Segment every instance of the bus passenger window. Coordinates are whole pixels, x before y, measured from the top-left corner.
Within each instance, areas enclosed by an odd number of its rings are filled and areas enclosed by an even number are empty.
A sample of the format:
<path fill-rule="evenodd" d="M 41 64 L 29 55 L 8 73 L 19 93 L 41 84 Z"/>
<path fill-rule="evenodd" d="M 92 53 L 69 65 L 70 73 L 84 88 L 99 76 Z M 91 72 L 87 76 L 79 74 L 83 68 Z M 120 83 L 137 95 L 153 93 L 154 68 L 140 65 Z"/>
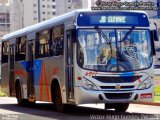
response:
<path fill-rule="evenodd" d="M 51 52 L 51 56 L 56 56 L 63 55 L 63 48 L 64 34 L 64 28 L 61 24 L 61 26 L 59 26 L 52 28 L 52 40 L 51 49 L 52 47 Z"/>
<path fill-rule="evenodd" d="M 26 54 L 26 37 L 20 37 L 22 38 L 18 38 L 16 41 L 16 55 L 15 59 L 16 61 L 20 61 L 25 60 Z"/>
<path fill-rule="evenodd" d="M 8 62 L 8 58 L 9 48 L 9 42 L 3 42 L 2 45 L 2 63 L 7 63 Z"/>
<path fill-rule="evenodd" d="M 49 39 L 50 37 L 49 30 L 45 30 L 39 33 L 39 39 L 38 44 L 39 42 L 38 51 L 38 57 L 40 58 L 44 57 L 48 57 L 49 55 Z"/>

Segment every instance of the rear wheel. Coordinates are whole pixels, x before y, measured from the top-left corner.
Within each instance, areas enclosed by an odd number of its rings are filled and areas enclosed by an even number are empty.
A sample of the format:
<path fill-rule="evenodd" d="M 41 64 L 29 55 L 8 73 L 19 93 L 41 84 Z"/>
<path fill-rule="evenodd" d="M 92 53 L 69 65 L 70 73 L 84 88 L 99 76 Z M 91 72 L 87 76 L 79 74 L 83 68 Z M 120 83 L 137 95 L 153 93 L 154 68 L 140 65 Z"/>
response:
<path fill-rule="evenodd" d="M 28 104 L 28 100 L 26 99 L 22 99 L 22 95 L 21 88 L 19 83 L 17 83 L 16 86 L 16 96 L 18 104 L 18 105 L 23 106 L 27 105 Z"/>

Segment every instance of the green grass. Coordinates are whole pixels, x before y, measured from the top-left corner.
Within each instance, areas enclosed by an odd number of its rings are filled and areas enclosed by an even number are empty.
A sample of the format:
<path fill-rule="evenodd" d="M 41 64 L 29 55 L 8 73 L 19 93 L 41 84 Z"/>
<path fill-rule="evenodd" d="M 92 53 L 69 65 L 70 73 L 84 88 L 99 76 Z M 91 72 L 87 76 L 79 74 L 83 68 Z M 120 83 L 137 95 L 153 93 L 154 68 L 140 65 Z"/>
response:
<path fill-rule="evenodd" d="M 2 97 L 7 96 L 2 92 L 0 90 L 0 97 Z"/>
<path fill-rule="evenodd" d="M 155 93 L 154 98 L 154 102 L 160 102 L 160 86 L 155 86 L 154 91 Z"/>
<path fill-rule="evenodd" d="M 2 97 L 6 96 L 2 91 L 0 87 L 0 97 Z"/>
<path fill-rule="evenodd" d="M 157 83 L 155 84 L 154 93 L 155 93 L 154 96 L 154 102 L 160 102 L 160 83 L 159 85 L 160 82 L 158 82 L 158 85 Z M 154 76 L 155 83 L 157 81 L 160 81 L 160 76 Z"/>
<path fill-rule="evenodd" d="M 155 86 L 154 89 L 155 94 L 156 94 L 160 95 L 160 86 Z"/>
<path fill-rule="evenodd" d="M 160 102 L 160 96 L 154 96 L 154 102 Z"/>

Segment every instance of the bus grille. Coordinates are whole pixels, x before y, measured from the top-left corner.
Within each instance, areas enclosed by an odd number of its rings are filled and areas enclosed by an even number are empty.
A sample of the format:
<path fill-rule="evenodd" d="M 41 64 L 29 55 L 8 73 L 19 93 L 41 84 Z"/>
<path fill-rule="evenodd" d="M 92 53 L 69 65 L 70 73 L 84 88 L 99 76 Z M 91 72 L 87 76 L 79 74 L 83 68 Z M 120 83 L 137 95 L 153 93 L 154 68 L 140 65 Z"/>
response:
<path fill-rule="evenodd" d="M 105 93 L 105 97 L 108 99 L 130 99 L 130 98 L 132 94 L 130 93 Z"/>
<path fill-rule="evenodd" d="M 111 89 L 115 90 L 115 86 L 100 86 L 101 89 Z M 121 90 L 126 89 L 133 89 L 135 87 L 133 86 L 121 86 L 120 90 L 121 88 Z"/>
<path fill-rule="evenodd" d="M 101 82 L 106 83 L 130 83 L 134 82 L 142 77 L 143 76 L 113 76 L 111 77 L 107 76 L 93 76 L 93 78 Z"/>

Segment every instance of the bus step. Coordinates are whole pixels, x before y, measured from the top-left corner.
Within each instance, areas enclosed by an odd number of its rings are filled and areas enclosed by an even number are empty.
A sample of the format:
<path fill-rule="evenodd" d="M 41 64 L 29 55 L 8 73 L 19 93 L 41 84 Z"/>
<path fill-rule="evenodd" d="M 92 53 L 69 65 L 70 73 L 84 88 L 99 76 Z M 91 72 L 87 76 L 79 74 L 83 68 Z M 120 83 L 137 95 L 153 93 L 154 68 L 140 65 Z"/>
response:
<path fill-rule="evenodd" d="M 73 99 L 68 99 L 69 102 L 75 102 L 75 100 Z"/>
<path fill-rule="evenodd" d="M 12 93 L 11 96 L 16 96 L 16 94 L 14 93 Z"/>
<path fill-rule="evenodd" d="M 31 102 L 35 102 L 35 99 L 33 98 L 29 98 L 28 101 Z"/>

